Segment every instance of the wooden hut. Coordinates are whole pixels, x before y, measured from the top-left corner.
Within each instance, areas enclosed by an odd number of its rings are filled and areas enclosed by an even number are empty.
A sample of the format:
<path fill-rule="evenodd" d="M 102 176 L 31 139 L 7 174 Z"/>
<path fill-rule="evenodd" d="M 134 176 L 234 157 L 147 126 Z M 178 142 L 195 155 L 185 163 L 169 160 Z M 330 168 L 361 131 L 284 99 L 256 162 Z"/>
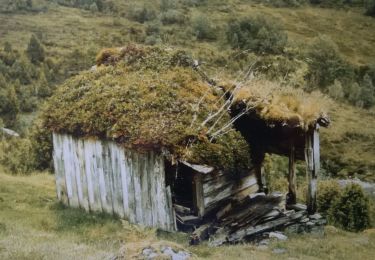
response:
<path fill-rule="evenodd" d="M 156 48 L 141 48 L 129 45 L 125 48 L 105 50 L 98 57 L 98 68 L 84 73 L 69 80 L 60 87 L 50 101 L 44 113 L 45 126 L 53 132 L 53 154 L 58 199 L 71 206 L 83 208 L 88 211 L 100 211 L 115 214 L 131 222 L 172 231 L 181 227 L 192 226 L 220 211 L 232 200 L 239 201 L 262 189 L 261 170 L 264 153 L 274 153 L 290 156 L 290 204 L 295 203 L 295 189 L 294 160 L 306 157 L 309 180 L 309 208 L 312 213 L 315 208 L 316 177 L 319 169 L 319 128 L 324 117 L 317 116 L 306 125 L 292 124 L 293 120 L 285 121 L 275 117 L 265 118 L 259 109 L 248 110 L 243 98 L 240 102 L 225 102 L 213 87 L 191 67 L 192 62 L 184 52 L 163 50 Z M 241 113 L 240 117 L 229 128 L 229 133 L 215 139 L 207 134 L 213 129 L 227 127 L 228 122 Z M 206 120 L 222 110 L 219 120 Z M 229 103 L 228 109 L 221 109 Z"/>

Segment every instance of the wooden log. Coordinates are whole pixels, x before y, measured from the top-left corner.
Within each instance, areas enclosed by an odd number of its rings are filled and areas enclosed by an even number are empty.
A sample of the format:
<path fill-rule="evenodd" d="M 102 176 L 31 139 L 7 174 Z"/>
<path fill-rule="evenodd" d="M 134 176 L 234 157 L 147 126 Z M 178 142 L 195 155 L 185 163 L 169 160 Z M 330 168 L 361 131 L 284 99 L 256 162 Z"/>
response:
<path fill-rule="evenodd" d="M 296 202 L 296 181 L 295 162 L 295 148 L 294 144 L 291 144 L 289 159 L 289 163 L 288 182 L 288 192 L 286 204 L 295 204 Z"/>
<path fill-rule="evenodd" d="M 190 245 L 197 245 L 201 243 L 203 241 L 208 239 L 210 234 L 214 228 L 214 226 L 213 222 L 202 225 L 198 228 L 191 234 L 190 239 Z"/>
<path fill-rule="evenodd" d="M 173 206 L 177 214 L 178 213 L 180 215 L 187 215 L 191 214 L 191 209 L 187 207 L 174 203 Z"/>
<path fill-rule="evenodd" d="M 292 220 L 294 221 L 303 217 L 305 213 L 299 212 L 297 212 L 290 216 L 283 217 L 260 225 L 255 226 L 251 226 L 233 233 L 227 237 L 227 241 L 231 243 L 239 242 L 241 240 L 248 236 L 250 236 L 258 234 L 278 227 L 290 222 Z"/>

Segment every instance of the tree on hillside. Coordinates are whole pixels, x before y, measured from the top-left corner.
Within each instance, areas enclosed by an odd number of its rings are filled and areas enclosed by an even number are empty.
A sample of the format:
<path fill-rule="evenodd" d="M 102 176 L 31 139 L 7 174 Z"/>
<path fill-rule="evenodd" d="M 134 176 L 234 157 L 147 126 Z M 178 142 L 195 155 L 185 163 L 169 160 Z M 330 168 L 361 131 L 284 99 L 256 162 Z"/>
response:
<path fill-rule="evenodd" d="M 8 53 L 12 52 L 12 46 L 9 42 L 5 42 L 4 47 L 4 51 Z"/>
<path fill-rule="evenodd" d="M 361 88 L 360 99 L 363 103 L 364 108 L 368 108 L 374 105 L 375 105 L 375 87 L 372 82 L 372 80 L 368 74 L 366 74 L 363 79 L 363 83 L 361 84 Z"/>
<path fill-rule="evenodd" d="M 371 16 L 375 17 L 375 0 L 368 0 L 366 4 L 366 10 L 365 14 Z"/>
<path fill-rule="evenodd" d="M 15 89 L 12 85 L 8 87 L 0 89 L 0 115 L 3 119 L 6 126 L 11 127 L 12 127 L 16 124 L 17 118 L 19 111 L 19 102 L 16 93 Z"/>
<path fill-rule="evenodd" d="M 31 37 L 26 51 L 29 58 L 32 63 L 37 64 L 44 61 L 45 58 L 45 54 L 43 46 L 41 44 L 35 35 L 32 35 Z"/>
<path fill-rule="evenodd" d="M 229 22 L 227 31 L 226 35 L 229 43 L 233 48 L 237 48 L 245 50 L 250 50 L 259 53 L 268 53 L 275 54 L 282 53 L 287 43 L 287 34 L 283 31 L 281 27 L 274 23 L 261 17 L 257 17 L 253 18 L 247 18 L 240 20 L 236 20 Z"/>
<path fill-rule="evenodd" d="M 342 82 L 350 82 L 354 76 L 354 72 L 350 65 L 340 56 L 337 45 L 333 41 L 326 37 L 318 37 L 312 44 L 309 48 L 307 52 L 307 61 L 309 68 L 309 72 L 307 78 L 310 88 L 315 88 L 317 87 L 324 91 L 326 91 L 328 87 L 333 84 L 336 79 L 340 80 Z"/>

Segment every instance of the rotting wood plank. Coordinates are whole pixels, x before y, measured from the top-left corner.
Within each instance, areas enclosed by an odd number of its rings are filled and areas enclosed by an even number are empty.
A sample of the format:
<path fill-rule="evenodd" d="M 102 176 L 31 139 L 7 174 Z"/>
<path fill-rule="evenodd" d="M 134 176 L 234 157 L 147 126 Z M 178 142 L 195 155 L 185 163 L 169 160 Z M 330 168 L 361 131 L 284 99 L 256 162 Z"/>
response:
<path fill-rule="evenodd" d="M 139 174 L 140 178 L 141 190 L 140 196 L 142 197 L 141 205 L 142 211 L 142 215 L 143 219 L 142 222 L 146 225 L 150 226 L 152 224 L 150 206 L 149 207 L 150 201 L 150 194 L 148 184 L 148 179 L 147 168 L 148 161 L 147 154 L 143 153 L 139 153 Z"/>
<path fill-rule="evenodd" d="M 133 167 L 135 167 L 135 166 L 132 159 L 132 151 L 126 151 L 125 153 L 126 159 L 127 165 L 126 163 L 127 168 L 127 172 L 129 176 L 128 180 L 129 182 L 128 190 L 129 190 L 128 196 L 129 198 L 129 220 L 133 223 L 137 223 L 136 210 L 137 205 L 136 201 L 135 184 Z"/>
<path fill-rule="evenodd" d="M 94 149 L 91 151 L 92 155 L 92 160 L 91 158 L 92 163 L 92 167 L 93 185 L 93 189 L 95 201 L 94 203 L 96 208 L 99 210 L 97 211 L 103 211 L 103 207 L 102 202 L 100 190 L 100 180 L 99 182 L 100 177 L 99 170 L 98 171 L 99 167 L 98 157 L 102 155 L 100 154 L 102 153 L 98 154 L 97 147 L 97 143 L 96 141 L 92 143 L 92 147 L 90 148 Z"/>
<path fill-rule="evenodd" d="M 113 209 L 114 213 L 123 218 L 125 217 L 124 208 L 123 183 L 123 179 L 121 173 L 121 157 L 120 159 L 121 152 L 118 146 L 114 143 L 109 143 L 111 158 L 111 164 L 113 176 L 113 199 L 112 197 Z"/>
<path fill-rule="evenodd" d="M 87 178 L 85 172 L 85 166 L 84 145 L 84 141 L 80 139 L 78 139 L 77 141 L 76 139 L 76 144 L 78 163 L 78 174 L 80 178 L 82 196 L 81 205 L 86 211 L 89 211 L 88 189 L 87 184 Z"/>
<path fill-rule="evenodd" d="M 106 194 L 105 195 L 106 206 L 107 206 L 106 212 L 110 214 L 113 214 L 113 203 L 112 199 L 113 195 L 113 189 L 112 191 L 113 185 L 112 186 L 113 178 L 113 174 L 111 165 L 110 160 L 111 155 L 110 154 L 109 147 L 107 142 L 102 142 L 102 154 L 103 152 L 102 160 L 102 164 L 104 180 Z"/>
<path fill-rule="evenodd" d="M 167 225 L 167 230 L 172 231 L 178 230 L 177 229 L 176 216 L 173 208 L 172 199 L 171 189 L 170 186 L 167 186 L 166 189 L 167 211 L 168 220 Z"/>
<path fill-rule="evenodd" d="M 143 215 L 142 202 L 141 185 L 140 172 L 139 153 L 135 152 L 132 152 L 132 161 L 133 165 L 132 170 L 132 174 L 134 182 L 134 188 L 136 211 L 136 219 L 137 223 L 143 223 Z"/>
<path fill-rule="evenodd" d="M 148 174 L 150 187 L 149 191 L 151 196 L 150 195 L 151 203 L 152 224 L 153 228 L 158 226 L 158 217 L 157 213 L 158 209 L 158 203 L 156 194 L 157 192 L 157 188 L 156 175 L 158 172 L 154 170 L 156 169 L 155 164 L 155 156 L 154 152 L 151 151 L 149 154 L 149 170 Z"/>

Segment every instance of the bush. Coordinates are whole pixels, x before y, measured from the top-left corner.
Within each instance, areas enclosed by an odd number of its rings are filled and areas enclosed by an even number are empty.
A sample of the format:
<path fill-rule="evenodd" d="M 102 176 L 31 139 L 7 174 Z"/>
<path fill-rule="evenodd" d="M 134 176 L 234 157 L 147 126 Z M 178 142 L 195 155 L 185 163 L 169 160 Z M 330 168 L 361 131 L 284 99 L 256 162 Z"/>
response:
<path fill-rule="evenodd" d="M 184 24 L 187 19 L 185 15 L 181 12 L 176 10 L 169 10 L 167 11 L 162 13 L 160 17 L 161 22 L 165 25 L 172 24 Z"/>
<path fill-rule="evenodd" d="M 201 15 L 196 17 L 193 20 L 193 30 L 195 35 L 198 40 L 215 40 L 217 37 L 216 33 L 216 29 L 211 23 L 206 16 Z"/>
<path fill-rule="evenodd" d="M 328 181 L 323 181 L 319 182 L 318 186 L 317 197 L 317 208 L 318 212 L 323 213 L 321 214 L 327 215 L 329 210 L 332 206 L 333 202 L 340 197 L 342 192 L 340 187 L 336 180 L 330 180 Z"/>
<path fill-rule="evenodd" d="M 34 168 L 34 163 L 32 153 L 32 147 L 31 142 L 27 139 L 12 138 L 8 140 L 2 140 L 0 143 L 0 163 L 6 167 L 8 171 L 9 171 L 13 174 L 27 174 L 31 172 Z"/>
<path fill-rule="evenodd" d="M 31 37 L 26 51 L 31 62 L 35 64 L 38 64 L 39 62 L 43 62 L 45 58 L 45 54 L 44 49 L 39 41 L 35 35 L 32 35 Z"/>
<path fill-rule="evenodd" d="M 362 188 L 356 184 L 352 184 L 347 186 L 339 197 L 335 200 L 333 200 L 332 205 L 328 212 L 328 220 L 332 222 L 336 225 L 346 230 L 351 231 L 361 231 L 369 227 L 370 223 L 370 208 L 369 199 L 364 195 Z"/>
<path fill-rule="evenodd" d="M 227 31 L 226 35 L 228 41 L 232 48 L 237 48 L 245 50 L 250 50 L 259 53 L 266 53 L 275 54 L 282 53 L 287 43 L 287 34 L 276 24 L 265 19 L 260 17 L 254 18 L 247 18 L 240 20 L 233 21 L 229 22 Z"/>
<path fill-rule="evenodd" d="M 39 170 L 43 170 L 45 169 L 52 168 L 52 137 L 51 132 L 44 127 L 42 120 L 38 119 L 34 121 L 31 129 L 30 138 L 32 146 L 32 153 L 34 157 L 34 167 Z"/>
<path fill-rule="evenodd" d="M 145 5 L 142 7 L 134 7 L 130 9 L 130 11 L 129 18 L 140 23 L 144 23 L 144 22 L 153 20 L 156 18 L 156 14 L 155 10 Z"/>
<path fill-rule="evenodd" d="M 327 90 L 328 86 L 333 85 L 336 78 L 342 82 L 352 82 L 354 77 L 354 71 L 352 67 L 340 56 L 337 46 L 333 41 L 326 37 L 318 37 L 312 44 L 309 48 L 306 55 L 307 61 L 309 68 L 309 72 L 307 76 L 309 87 L 311 89 L 318 87 L 324 92 L 328 91 Z"/>

